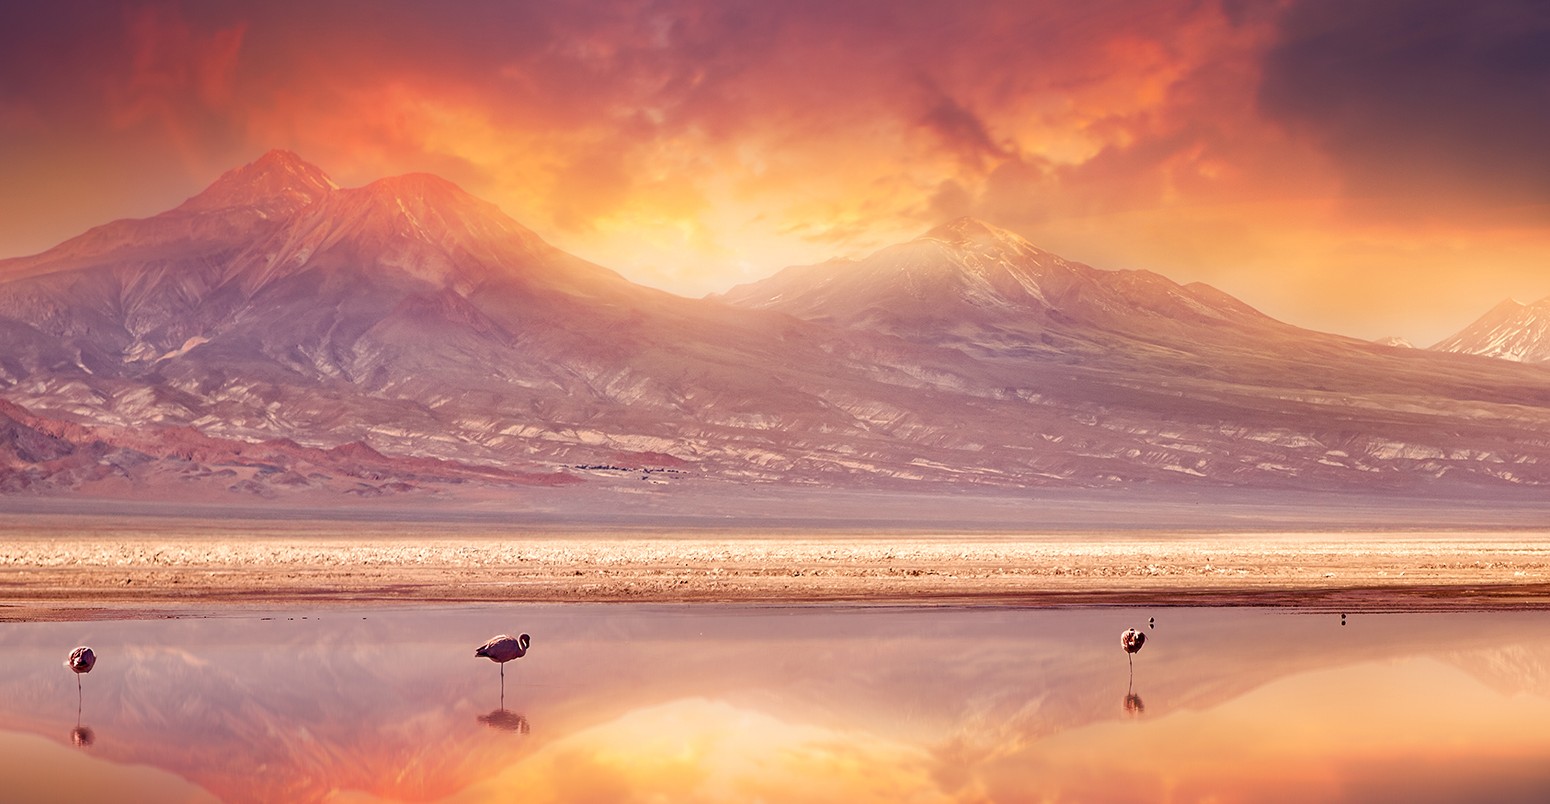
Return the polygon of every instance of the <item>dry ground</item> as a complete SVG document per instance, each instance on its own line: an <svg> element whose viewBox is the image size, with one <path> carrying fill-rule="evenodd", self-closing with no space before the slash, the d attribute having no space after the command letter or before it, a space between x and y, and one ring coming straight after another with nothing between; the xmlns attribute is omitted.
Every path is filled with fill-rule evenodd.
<svg viewBox="0 0 1550 804"><path fill-rule="evenodd" d="M441 602L830 602L1022 605L1279 605L1349 611L1499 607L1550 607L1550 544L1546 532L1270 533L974 534L802 533L513 531L484 526L323 522L211 522L171 519L122 521L19 517L0 528L0 620L173 615L251 605Z"/></svg>

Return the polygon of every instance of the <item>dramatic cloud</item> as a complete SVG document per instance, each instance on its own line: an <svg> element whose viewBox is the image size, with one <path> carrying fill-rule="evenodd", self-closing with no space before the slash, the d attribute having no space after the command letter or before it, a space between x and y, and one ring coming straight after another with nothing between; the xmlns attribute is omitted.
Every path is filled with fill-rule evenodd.
<svg viewBox="0 0 1550 804"><path fill-rule="evenodd" d="M1543 204L1549 183L1544 10L1525 3L1330 3L1293 0L1125 0L956 3L943 0L658 0L654 2L461 2L168 0L24 5L0 33L0 255L37 251L108 218L156 213L198 190L218 173L274 147L292 148L348 186L407 171L434 171L495 202L557 244L648 283L691 295L721 289L795 263L863 253L964 213L1014 228L1047 248L1105 267L1143 267L1215 284L1293 322L1377 336L1393 328L1418 340L1442 336L1505 295L1550 295L1543 272L1546 218L1521 204ZM1455 276L1461 264L1492 266L1461 289ZM1384 310L1347 289L1389 290Z"/></svg>
<svg viewBox="0 0 1550 804"><path fill-rule="evenodd" d="M1550 6L1536 0L1483 0L1466 3L1430 0L1300 0L1281 20L1280 40L1266 55L1259 103L1270 118L1310 133L1338 164L1352 194L1406 197L1424 208L1450 210L1459 194L1489 205L1550 204L1550 64Z"/></svg>

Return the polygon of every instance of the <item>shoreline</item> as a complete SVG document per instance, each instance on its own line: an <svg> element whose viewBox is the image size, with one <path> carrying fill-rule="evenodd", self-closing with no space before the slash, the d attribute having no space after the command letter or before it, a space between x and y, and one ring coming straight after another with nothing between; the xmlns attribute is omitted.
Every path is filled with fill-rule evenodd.
<svg viewBox="0 0 1550 804"><path fill-rule="evenodd" d="M149 618L239 611L246 608L612 602L679 604L994 606L998 607L1263 606L1342 612L1550 609L1550 535L1543 531L1366 533L1221 533L826 535L671 532L643 534L527 533L481 528L429 534L390 524L349 530L226 521L203 528L123 527L90 531L61 527L12 526L0 532L0 621Z"/></svg>
<svg viewBox="0 0 1550 804"><path fill-rule="evenodd" d="M168 597L96 601L85 605L73 599L0 598L0 624L181 619L240 616L248 612L293 612L366 611L375 609L534 605L618 605L881 608L1093 609L1098 608L1221 608L1280 609L1310 614L1348 614L1355 615L1550 610L1550 584L1516 585L1454 586L1245 590L1218 588L1140 593L1099 589L1069 593L976 594L972 593L848 596L765 597L737 595L694 597L607 597L565 596L510 599L402 595L373 596L370 592L333 594L326 591L289 597L281 596L216 595L196 598Z"/></svg>

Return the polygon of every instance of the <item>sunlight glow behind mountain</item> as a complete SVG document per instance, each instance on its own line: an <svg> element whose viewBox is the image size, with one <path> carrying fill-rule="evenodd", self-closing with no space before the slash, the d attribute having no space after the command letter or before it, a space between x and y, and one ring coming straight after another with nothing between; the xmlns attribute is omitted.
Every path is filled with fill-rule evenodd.
<svg viewBox="0 0 1550 804"><path fill-rule="evenodd" d="M543 233L555 246L649 285L692 296L723 291L790 265L865 255L963 214L986 220L1076 261L1210 283L1282 321L1365 339L1394 335L1434 344L1504 297L1550 296L1546 139L1550 139L1543 60L1510 55L1550 30L1550 11L1526 0L1428 4L1426 14L1380 2L1349 12L1322 0L1180 3L991 2L970 8L938 0L829 5L680 0L621 9L612 3L478 4L432 12L416 2L215 3L40 4L16 14L0 35L0 132L8 156L0 170L0 256L35 253L106 219L149 216L190 195L220 170L277 145L318 159L345 186L415 171L441 175Z"/></svg>

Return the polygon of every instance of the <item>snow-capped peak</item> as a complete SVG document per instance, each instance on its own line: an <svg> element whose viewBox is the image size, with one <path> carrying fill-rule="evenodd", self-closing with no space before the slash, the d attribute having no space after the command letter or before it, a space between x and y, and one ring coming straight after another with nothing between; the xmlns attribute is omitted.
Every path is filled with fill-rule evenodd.
<svg viewBox="0 0 1550 804"><path fill-rule="evenodd" d="M1523 304L1509 298L1498 304L1484 315L1456 334L1433 346L1433 350L1479 355L1529 363L1550 362L1550 297L1531 304Z"/></svg>

